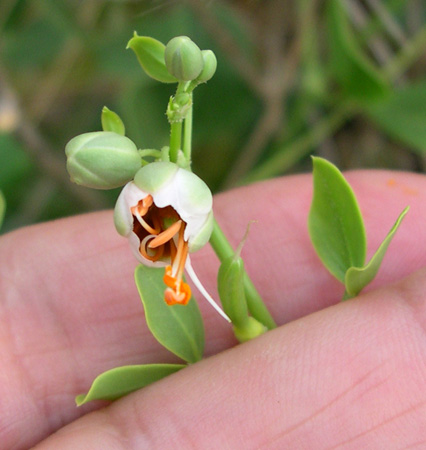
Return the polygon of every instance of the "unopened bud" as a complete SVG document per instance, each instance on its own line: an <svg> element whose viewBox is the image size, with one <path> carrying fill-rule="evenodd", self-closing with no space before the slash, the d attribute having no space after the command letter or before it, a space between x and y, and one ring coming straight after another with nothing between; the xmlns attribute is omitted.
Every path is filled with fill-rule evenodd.
<svg viewBox="0 0 426 450"><path fill-rule="evenodd" d="M67 169L73 182L77 184L96 189L111 189L122 186L132 179L141 166L141 159L136 146L130 139L126 137L113 132L106 132L100 131L82 134L70 140L66 146L65 151L67 158Z"/></svg>
<svg viewBox="0 0 426 450"><path fill-rule="evenodd" d="M203 83L208 81L212 78L216 71L217 65L217 60L215 54L210 50L202 50L202 55L204 63L203 69L199 75L196 80L199 83Z"/></svg>
<svg viewBox="0 0 426 450"><path fill-rule="evenodd" d="M180 81L191 81L198 77L203 69L203 58L202 53L198 46L189 38L185 36L180 36L170 40L165 49L165 62L168 72Z"/></svg>

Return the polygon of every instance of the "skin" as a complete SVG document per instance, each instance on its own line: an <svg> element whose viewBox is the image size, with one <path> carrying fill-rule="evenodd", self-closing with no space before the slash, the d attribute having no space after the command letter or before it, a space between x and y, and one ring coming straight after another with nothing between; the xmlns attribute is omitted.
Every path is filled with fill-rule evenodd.
<svg viewBox="0 0 426 450"><path fill-rule="evenodd" d="M236 345L228 324L198 295L207 328L206 359L110 405L95 402L76 409L73 396L86 391L97 374L118 365L179 361L156 342L146 327L132 274L136 263L124 239L115 233L110 210L24 228L0 238L1 267L0 272L0 441L4 449L47 449L236 448L295 449L426 448L426 177L421 175L373 171L351 172L347 176L357 195L365 219L370 257L407 203L412 208L392 242L376 280L357 298L340 304L343 288L323 267L311 247L306 227L313 180L307 175L282 178L222 194L215 198L216 216L235 247L250 220L255 219L243 252L247 268L280 327L244 345ZM214 297L217 261L208 247L192 256L193 267Z"/></svg>

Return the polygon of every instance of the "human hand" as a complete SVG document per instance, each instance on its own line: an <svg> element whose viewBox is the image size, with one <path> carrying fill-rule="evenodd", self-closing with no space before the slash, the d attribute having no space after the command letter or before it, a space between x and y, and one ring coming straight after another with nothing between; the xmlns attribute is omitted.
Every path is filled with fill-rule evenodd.
<svg viewBox="0 0 426 450"><path fill-rule="evenodd" d="M365 216L370 256L393 224L401 209L410 203L411 210L391 244L378 276L364 295L344 303L338 303L344 289L324 270L309 241L306 224L312 189L310 176L286 177L219 195L215 203L216 216L233 243L239 242L249 221L255 219L242 255L251 276L279 325L287 324L252 341L236 346L229 326L197 295L205 319L207 337L206 354L211 357L105 407L100 402L75 408L74 395L86 391L97 374L118 365L178 361L157 343L144 325L143 312L133 280L134 261L125 240L115 234L111 212L97 213L24 228L0 238L0 303L0 448L22 450L38 443L40 449L121 448L287 448L423 448L426 444L426 293L426 248L425 231L426 177L419 175L372 171L347 174ZM214 292L217 263L209 248L193 255L193 264L209 291Z"/></svg>

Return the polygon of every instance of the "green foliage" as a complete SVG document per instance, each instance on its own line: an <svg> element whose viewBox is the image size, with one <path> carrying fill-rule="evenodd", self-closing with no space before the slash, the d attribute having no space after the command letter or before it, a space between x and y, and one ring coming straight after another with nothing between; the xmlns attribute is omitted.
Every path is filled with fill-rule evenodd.
<svg viewBox="0 0 426 450"><path fill-rule="evenodd" d="M190 300L187 305L178 305L168 306L164 300L164 291L165 287L163 281L164 269L152 268L141 265L136 268L135 275L135 279L145 311L146 321L150 330L156 339L166 348L184 360L190 363L194 363L202 358L204 347L204 328L200 312L197 304L193 297Z"/></svg>
<svg viewBox="0 0 426 450"><path fill-rule="evenodd" d="M379 269L385 254L391 241L409 208L405 208L376 252L368 263L364 265L367 247L364 224L356 198L350 186L336 166L322 158L313 158L314 169L313 173L314 189L313 198L308 220L308 228L312 243L319 257L326 268L340 281L345 285L345 291L344 300L355 296L374 279Z"/></svg>
<svg viewBox="0 0 426 450"><path fill-rule="evenodd" d="M165 45L153 38L145 36L139 36L135 33L134 37L129 42L127 47L132 49L135 53L145 73L155 80L165 83L174 83L178 81L174 76L170 74L165 65Z"/></svg>
<svg viewBox="0 0 426 450"><path fill-rule="evenodd" d="M180 370L186 365L172 364L148 364L146 365L135 365L118 367L107 371L98 376L93 382L89 391L85 394L78 395L75 400L78 407L90 401L97 400L104 400L111 401L116 400Z"/></svg>
<svg viewBox="0 0 426 450"><path fill-rule="evenodd" d="M344 10L344 3L340 0L329 0L329 39L331 63L332 75L336 78L344 93L353 100L370 102L384 97L389 91L389 87L384 78L379 71L367 58L360 48L352 33L346 16Z"/></svg>
<svg viewBox="0 0 426 450"><path fill-rule="evenodd" d="M368 263L362 267L350 267L345 274L345 285L347 294L351 296L355 296L374 279L380 267L384 256L391 241L403 219L410 207L406 207L400 215L392 228L376 252Z"/></svg>
<svg viewBox="0 0 426 450"><path fill-rule="evenodd" d="M0 230L3 222L6 209L6 202L3 194L0 190Z"/></svg>
<svg viewBox="0 0 426 450"><path fill-rule="evenodd" d="M367 109L367 113L372 120L389 135L407 145L415 151L422 155L426 154L426 78L416 83L407 85L400 89L396 90L387 98L377 103L370 105Z"/></svg>
<svg viewBox="0 0 426 450"><path fill-rule="evenodd" d="M300 172L309 170L309 154L327 148L329 158L342 168L357 167L411 168L416 171L424 171L424 160L409 151L424 154L422 82L424 78L423 58L426 45L425 29L420 24L413 26L408 18L424 16L425 4L417 2L381 2L404 39L394 40L381 16L367 9L364 23L360 23L345 2L329 0L326 9L306 0L290 2L285 11L278 2L152 2L113 2L104 0L78 3L72 0L7 1L0 8L0 38L2 49L0 93L0 187L8 200L8 211L3 230L9 230L26 224L95 209L113 207L117 193L99 192L94 196L73 190L56 168L63 167L65 144L75 135L100 129L99 112L105 104L119 115L126 125L126 135L140 148L161 148L168 143L170 133L164 109L175 86L160 83L142 72L133 52L124 50L134 32L153 37L157 50L151 49L148 65L154 67L165 43L175 36L188 36L202 48L211 48L218 58L217 71L208 86L200 86L194 96L193 169L215 191L249 180L275 176L287 172ZM3 110L18 118L13 126L2 129ZM383 59L375 50L377 42L388 51ZM159 70L171 83L177 81L165 73L162 62ZM10 90L17 104L9 103L5 93ZM267 17L283 25L271 28ZM362 143L375 142L371 149Z"/></svg>
<svg viewBox="0 0 426 450"><path fill-rule="evenodd" d="M340 281L344 282L346 272L351 266L359 267L363 266L366 253L366 238L363 220L358 204L352 189L336 166L324 159L315 157L313 161L314 194L309 215L308 226L311 239L317 254L329 271Z"/></svg>

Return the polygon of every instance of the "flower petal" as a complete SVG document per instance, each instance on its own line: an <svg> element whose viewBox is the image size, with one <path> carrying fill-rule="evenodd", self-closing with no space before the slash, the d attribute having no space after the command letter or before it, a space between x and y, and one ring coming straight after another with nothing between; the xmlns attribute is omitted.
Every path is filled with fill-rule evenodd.
<svg viewBox="0 0 426 450"><path fill-rule="evenodd" d="M122 190L117 200L114 211L114 224L119 234L126 237L129 236L133 229L133 217L130 208L137 205L139 201L149 195L136 186L133 182L128 182Z"/></svg>

